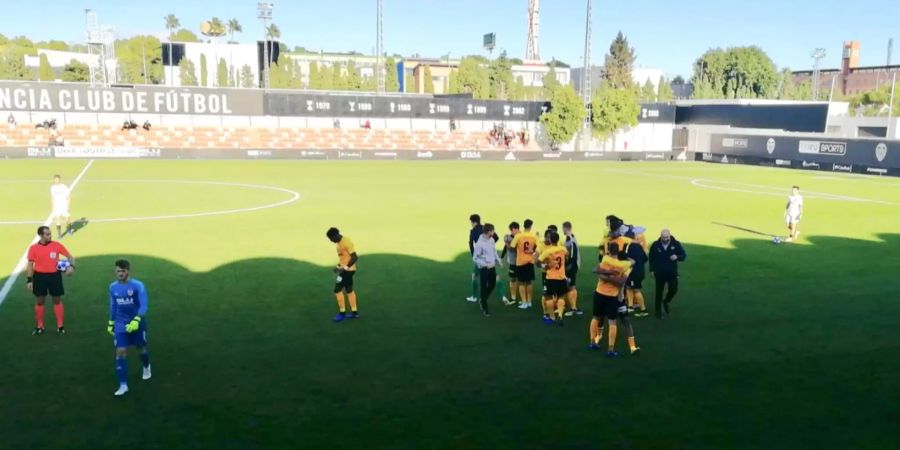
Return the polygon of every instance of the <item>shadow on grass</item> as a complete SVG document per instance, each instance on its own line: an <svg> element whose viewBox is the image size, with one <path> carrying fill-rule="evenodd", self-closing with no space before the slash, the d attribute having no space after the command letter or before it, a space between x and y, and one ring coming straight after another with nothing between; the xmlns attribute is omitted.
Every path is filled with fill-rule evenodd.
<svg viewBox="0 0 900 450"><path fill-rule="evenodd" d="M333 325L332 267L278 258L240 260L200 274L170 261L136 254L79 257L79 273L67 282L67 336L31 337L31 300L22 287L0 308L1 434L10 448L438 448L706 448L891 447L900 396L889 375L900 372L900 333L896 328L900 234L886 234L877 242L814 236L807 244L773 246L768 240L738 240L732 250L685 243L690 258L682 266L682 287L669 320L639 319L634 324L643 356L610 361L586 350L588 316L571 320L563 329L542 326L539 312L504 308L494 296L492 318L482 318L476 305L467 303L470 265L467 252L448 264L402 255L362 255L356 283L363 318ZM115 399L111 341L105 330L113 260L130 258L135 277L144 281L150 292L149 332L155 379L139 381L136 356L131 355L131 393ZM596 258L596 248L585 244L579 287L582 307L589 309L593 280L587 268ZM46 433L46 417L53 417L53 433ZM644 288L649 302L653 289L651 281Z"/></svg>

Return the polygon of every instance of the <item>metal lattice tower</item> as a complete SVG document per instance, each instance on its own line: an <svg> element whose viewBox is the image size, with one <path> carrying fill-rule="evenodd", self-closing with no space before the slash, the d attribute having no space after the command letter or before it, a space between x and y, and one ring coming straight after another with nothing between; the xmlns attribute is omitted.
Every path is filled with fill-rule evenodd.
<svg viewBox="0 0 900 450"><path fill-rule="evenodd" d="M592 86L592 64L591 59L592 47L591 43L592 39L592 0L587 0L587 5L584 49L583 62L584 62L580 89L587 114L586 115L583 124L582 137L585 147L590 140L591 134L591 108Z"/></svg>
<svg viewBox="0 0 900 450"><path fill-rule="evenodd" d="M92 9L85 9L86 18L86 43L89 55L91 55L89 66L89 76L92 87L103 86L107 86L116 82L117 77L115 71L110 69L107 65L109 61L115 61L115 34L112 27L99 25L97 15Z"/></svg>
<svg viewBox="0 0 900 450"><path fill-rule="evenodd" d="M377 94L383 94L385 91L385 85L384 60L383 37L383 0L377 0L377 28L376 57L375 77L376 77Z"/></svg>
<svg viewBox="0 0 900 450"><path fill-rule="evenodd" d="M540 0L529 0L528 5L528 37L526 47L526 60L536 61L540 61L539 36L539 20Z"/></svg>
<svg viewBox="0 0 900 450"><path fill-rule="evenodd" d="M815 60L812 81L812 101L819 101L819 92L820 70L820 60L826 57L826 50L823 48L817 48L811 53L811 57Z"/></svg>

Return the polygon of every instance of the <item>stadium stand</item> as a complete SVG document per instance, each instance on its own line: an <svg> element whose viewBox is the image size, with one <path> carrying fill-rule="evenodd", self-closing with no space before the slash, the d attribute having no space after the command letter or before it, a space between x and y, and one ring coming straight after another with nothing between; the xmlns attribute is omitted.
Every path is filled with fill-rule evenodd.
<svg viewBox="0 0 900 450"><path fill-rule="evenodd" d="M239 127L155 126L149 130L139 129L122 130L121 125L85 125L69 124L60 126L56 131L55 144L82 147L134 147L186 149L198 148L338 150L507 150L502 146L493 146L487 133L480 131L438 131L371 129L297 128ZM50 130L35 128L33 124L20 124L14 128L0 129L0 145L12 147L30 147L54 145ZM512 150L540 151L539 145L532 140L527 147L516 141L511 146Z"/></svg>

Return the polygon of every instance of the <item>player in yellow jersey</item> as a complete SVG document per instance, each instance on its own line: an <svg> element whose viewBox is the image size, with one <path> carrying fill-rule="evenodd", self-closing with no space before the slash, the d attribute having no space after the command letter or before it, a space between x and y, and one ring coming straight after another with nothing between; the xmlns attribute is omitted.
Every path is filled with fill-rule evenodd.
<svg viewBox="0 0 900 450"><path fill-rule="evenodd" d="M539 256L539 260L546 271L546 279L544 287L544 297L545 323L562 325L566 304L566 297L568 293L568 283L566 275L566 263L568 252L564 247L559 245L560 236L557 232L548 230L546 237L549 244L543 250Z"/></svg>
<svg viewBox="0 0 900 450"><path fill-rule="evenodd" d="M509 246L516 248L516 277L520 293L521 303L519 309L527 309L532 307L532 302L533 290L532 286L534 279L534 262L537 243L537 236L530 230L534 222L528 218L523 222L524 227L524 231L515 235Z"/></svg>
<svg viewBox="0 0 900 450"><path fill-rule="evenodd" d="M594 305L593 318L590 325L590 349L600 349L599 343L602 337L601 321L605 319L608 324L608 346L607 357L616 357L615 345L619 323L621 320L632 355L640 351L635 342L633 331L628 315L626 306L622 301L622 289L634 263L630 260L619 260L620 249L618 243L610 242L607 247L607 252L593 272L599 276L597 287L594 296Z"/></svg>
<svg viewBox="0 0 900 450"><path fill-rule="evenodd" d="M359 317L356 293L353 286L353 278L356 272L357 268L358 255L354 244L350 238L341 235L337 228L333 227L328 230L326 234L329 240L336 244L339 263L334 269L336 276L334 291L339 309L338 313L333 319L334 322L340 322L347 318L355 319ZM349 302L351 311L349 315L346 314L346 309L344 295L345 294Z"/></svg>
<svg viewBox="0 0 900 450"><path fill-rule="evenodd" d="M551 224L543 234L543 236L538 239L537 250L535 254L535 262L541 267L541 302L543 311L544 323L552 323L553 308L547 308L550 299L548 294L547 283L547 267L540 261L540 256L546 248L550 247L551 243L549 238L551 233L556 232L556 226Z"/></svg>

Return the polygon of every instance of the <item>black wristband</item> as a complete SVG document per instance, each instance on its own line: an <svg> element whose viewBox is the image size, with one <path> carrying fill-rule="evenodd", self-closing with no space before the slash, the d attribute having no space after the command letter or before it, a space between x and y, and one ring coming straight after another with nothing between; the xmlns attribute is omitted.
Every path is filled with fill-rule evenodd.
<svg viewBox="0 0 900 450"><path fill-rule="evenodd" d="M26 278L27 282L26 280L27 283L32 283L33 281L33 277L30 277L30 276Z"/></svg>

